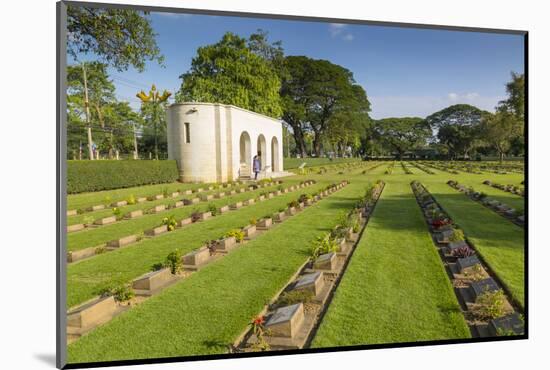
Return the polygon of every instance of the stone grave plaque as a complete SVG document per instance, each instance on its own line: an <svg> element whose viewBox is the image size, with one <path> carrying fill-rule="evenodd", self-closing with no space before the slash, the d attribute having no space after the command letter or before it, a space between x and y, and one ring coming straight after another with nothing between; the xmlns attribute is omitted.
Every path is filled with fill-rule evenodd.
<svg viewBox="0 0 550 370"><path fill-rule="evenodd" d="M142 203L147 201L147 198L145 197L140 197L138 198L137 199L137 203Z"/></svg>
<svg viewBox="0 0 550 370"><path fill-rule="evenodd" d="M286 337L290 338L294 337L304 320L304 311L302 302L294 305L283 307L276 310L269 318L265 324L265 327L270 330L273 336L278 337Z"/></svg>
<svg viewBox="0 0 550 370"><path fill-rule="evenodd" d="M281 195L282 193L282 191L280 190L278 190L274 193L277 195Z"/></svg>
<svg viewBox="0 0 550 370"><path fill-rule="evenodd" d="M274 194L270 192L271 193L267 193L269 194L267 195L269 199L273 198L274 196Z"/></svg>
<svg viewBox="0 0 550 370"><path fill-rule="evenodd" d="M267 229L271 227L272 225L272 218L264 218L259 221L257 227L263 229Z"/></svg>
<svg viewBox="0 0 550 370"><path fill-rule="evenodd" d="M249 225L245 227L244 226L243 230L245 237L249 238L250 237L256 233L256 225Z"/></svg>
<svg viewBox="0 0 550 370"><path fill-rule="evenodd" d="M131 218L129 219L140 217L143 215L143 211L141 210L137 210L130 212L127 214L127 218Z"/></svg>
<svg viewBox="0 0 550 370"><path fill-rule="evenodd" d="M181 201L176 201L174 204L174 208L180 208L184 206L184 202L180 200Z"/></svg>
<svg viewBox="0 0 550 370"><path fill-rule="evenodd" d="M182 193L185 195L189 195L193 193L193 191L189 189L190 190L186 190Z"/></svg>
<svg viewBox="0 0 550 370"><path fill-rule="evenodd" d="M246 205L253 205L255 202L256 201L252 198L246 201L245 202Z"/></svg>
<svg viewBox="0 0 550 370"><path fill-rule="evenodd" d="M273 214L273 218L275 222L279 222L283 221L285 213L286 212L277 212Z"/></svg>
<svg viewBox="0 0 550 370"><path fill-rule="evenodd" d="M519 222L524 223L525 219L525 217L526 216L522 215L518 217L517 218L517 219Z"/></svg>
<svg viewBox="0 0 550 370"><path fill-rule="evenodd" d="M156 195L152 198L155 200L159 200L164 198L164 195L163 194L160 194Z"/></svg>
<svg viewBox="0 0 550 370"><path fill-rule="evenodd" d="M161 288L169 283L175 279L171 272L169 268L164 268L157 271L150 272L136 279L132 283L132 288L136 290L136 294L143 294L147 295Z"/></svg>
<svg viewBox="0 0 550 370"><path fill-rule="evenodd" d="M109 216L111 217L107 217L99 219L94 221L94 224L99 225L105 225L113 223L117 221L117 220L115 216Z"/></svg>
<svg viewBox="0 0 550 370"><path fill-rule="evenodd" d="M72 225L68 225L67 228L67 232L73 232L82 230L86 227L85 226L84 224L74 224Z"/></svg>
<svg viewBox="0 0 550 370"><path fill-rule="evenodd" d="M96 253L96 248L98 247L89 247L91 248L87 248L76 251L72 251L68 252L68 262L73 262L87 258L94 256Z"/></svg>
<svg viewBox="0 0 550 370"><path fill-rule="evenodd" d="M209 210L208 212L204 212L199 215L199 220L203 221L206 220L212 216L212 214Z"/></svg>
<svg viewBox="0 0 550 370"><path fill-rule="evenodd" d="M228 211L229 211L229 206L227 205L220 207L220 213L224 213Z"/></svg>
<svg viewBox="0 0 550 370"><path fill-rule="evenodd" d="M227 252L232 249L236 246L236 238L234 237L227 237L218 241L217 242L215 248L220 251L225 252Z"/></svg>
<svg viewBox="0 0 550 370"><path fill-rule="evenodd" d="M474 296L476 298L482 294L486 292L492 292L496 291L500 289L496 283L492 278L487 278L482 280L473 282L471 284L470 289Z"/></svg>
<svg viewBox="0 0 550 370"><path fill-rule="evenodd" d="M156 206L152 209L153 213L156 213L161 212L167 209L166 208L166 207L163 203L162 205L158 205Z"/></svg>
<svg viewBox="0 0 550 370"><path fill-rule="evenodd" d="M238 190L241 194L242 193L246 192L246 189L245 188L241 188Z"/></svg>
<svg viewBox="0 0 550 370"><path fill-rule="evenodd" d="M162 225L146 231L145 234L150 236L154 236L167 232L167 225Z"/></svg>
<svg viewBox="0 0 550 370"><path fill-rule="evenodd" d="M286 215L292 216L296 214L296 208L294 207L289 207L286 211Z"/></svg>
<svg viewBox="0 0 550 370"><path fill-rule="evenodd" d="M237 202L235 203L230 205L230 209L238 209L242 207L243 203L241 202Z"/></svg>
<svg viewBox="0 0 550 370"><path fill-rule="evenodd" d="M77 215L77 210L68 210L67 213L67 217Z"/></svg>
<svg viewBox="0 0 550 370"><path fill-rule="evenodd" d="M461 272L468 268L475 266L476 264L480 264L480 262L476 255L463 258L458 258L456 263L459 270Z"/></svg>
<svg viewBox="0 0 550 370"><path fill-rule="evenodd" d="M230 193L230 195L235 195L236 193L236 191L235 190L231 190Z"/></svg>
<svg viewBox="0 0 550 370"><path fill-rule="evenodd" d="M180 227L186 225L191 224L192 222L192 218L190 217L186 218L185 218L179 221L178 224Z"/></svg>
<svg viewBox="0 0 550 370"><path fill-rule="evenodd" d="M297 280L292 290L306 290L312 292L314 296L317 296L321 291L324 285L324 281L322 272L316 272L314 273L306 274Z"/></svg>
<svg viewBox="0 0 550 370"><path fill-rule="evenodd" d="M507 210L506 209L505 213L507 216L512 217L515 215L516 211L516 210L512 208Z"/></svg>
<svg viewBox="0 0 550 370"><path fill-rule="evenodd" d="M197 188L196 191L197 192L199 193L204 191L204 189L202 188Z"/></svg>
<svg viewBox="0 0 550 370"><path fill-rule="evenodd" d="M213 190L214 188L215 187L211 185L206 188L209 190Z"/></svg>
<svg viewBox="0 0 550 370"><path fill-rule="evenodd" d="M444 243L448 242L448 238L452 236L453 234L453 229L449 229L451 230L446 230L439 232L436 233L436 239L438 243Z"/></svg>
<svg viewBox="0 0 550 370"><path fill-rule="evenodd" d="M101 210L105 209L105 205L101 204L102 205L96 205L89 208L89 210L94 211Z"/></svg>
<svg viewBox="0 0 550 370"><path fill-rule="evenodd" d="M117 248L122 247L128 245L137 241L137 235L130 235L116 240L110 241L107 245L112 248Z"/></svg>
<svg viewBox="0 0 550 370"><path fill-rule="evenodd" d="M170 195L173 197L178 197L180 193L178 192L174 192Z"/></svg>
<svg viewBox="0 0 550 370"><path fill-rule="evenodd" d="M313 266L314 269L325 270L333 270L336 264L336 254L333 252L329 252L331 253L324 254L320 256L314 261Z"/></svg>
<svg viewBox="0 0 550 370"><path fill-rule="evenodd" d="M224 197L225 197L225 192L219 192L221 193L216 193L215 196L215 198L220 199Z"/></svg>
<svg viewBox="0 0 550 370"><path fill-rule="evenodd" d="M83 329L92 327L105 322L110 319L116 310L116 304L113 296L109 296L107 297L97 298L83 304L68 312L67 317L67 325L71 327L81 328Z"/></svg>
<svg viewBox="0 0 550 370"><path fill-rule="evenodd" d="M209 249L205 246L202 247L183 256L183 263L184 265L197 267L207 262L210 258L210 253Z"/></svg>
<svg viewBox="0 0 550 370"><path fill-rule="evenodd" d="M519 314L515 312L514 313L495 319L491 320L488 327L491 336L518 335L524 334L524 323Z"/></svg>

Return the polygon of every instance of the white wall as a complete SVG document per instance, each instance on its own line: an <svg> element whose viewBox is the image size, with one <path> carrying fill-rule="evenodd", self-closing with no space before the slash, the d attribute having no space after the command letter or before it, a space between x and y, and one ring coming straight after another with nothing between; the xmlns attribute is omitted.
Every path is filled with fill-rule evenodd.
<svg viewBox="0 0 550 370"><path fill-rule="evenodd" d="M262 170L267 170L267 177L272 172L271 165L272 156L271 141L275 136L279 144L278 158L279 168L283 169L282 128L281 122L275 119L230 105L203 103L182 103L173 105L167 108L167 118L168 152L169 158L177 161L180 172L180 180L187 182L224 182L239 178L240 156L240 137L243 132L247 132L250 137L250 155L249 162L252 163L252 158L258 151L258 137L263 134L265 141L265 146ZM186 143L185 126L186 121L190 126L190 143Z"/></svg>

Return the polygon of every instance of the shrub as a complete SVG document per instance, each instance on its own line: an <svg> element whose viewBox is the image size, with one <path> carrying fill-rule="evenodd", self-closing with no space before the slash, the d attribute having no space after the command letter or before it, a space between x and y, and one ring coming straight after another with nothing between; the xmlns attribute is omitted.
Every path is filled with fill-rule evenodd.
<svg viewBox="0 0 550 370"><path fill-rule="evenodd" d="M133 205L137 203L137 201L134 195L132 193L126 200L128 204L129 205Z"/></svg>
<svg viewBox="0 0 550 370"><path fill-rule="evenodd" d="M257 224L257 220L256 218L252 218L249 220L249 224L251 225L255 225Z"/></svg>
<svg viewBox="0 0 550 370"><path fill-rule="evenodd" d="M465 246L463 247L457 248L452 251L452 255L455 257L460 258L464 258L472 256L475 254L475 251L470 248L471 247Z"/></svg>
<svg viewBox="0 0 550 370"><path fill-rule="evenodd" d="M209 203L208 206L208 211L211 212L212 216L216 216L218 212L218 210L214 203Z"/></svg>
<svg viewBox="0 0 550 370"><path fill-rule="evenodd" d="M234 229L229 231L224 234L224 237L235 237L236 241L238 242L242 242L244 239L244 232L238 229Z"/></svg>
<svg viewBox="0 0 550 370"><path fill-rule="evenodd" d="M152 271L158 271L164 268L165 267L164 264L159 262L160 263L156 263L152 265L151 270Z"/></svg>
<svg viewBox="0 0 550 370"><path fill-rule="evenodd" d="M465 238L463 231L460 229L454 229L452 234L449 238L449 241L454 242L464 240Z"/></svg>
<svg viewBox="0 0 550 370"><path fill-rule="evenodd" d="M173 182L177 180L179 176L177 166L175 160L105 160L95 161L67 161L67 192L71 194L122 188L151 184L156 184Z"/></svg>
<svg viewBox="0 0 550 370"><path fill-rule="evenodd" d="M182 256L181 252L177 249L176 250L168 254L165 260L164 266L170 268L171 274L175 274L181 271L182 265Z"/></svg>
<svg viewBox="0 0 550 370"><path fill-rule="evenodd" d="M483 293L477 297L475 304L473 308L474 312L479 318L484 319L493 319L504 316L506 312L505 303L506 299L502 290L499 290L491 292L488 291Z"/></svg>
<svg viewBox="0 0 550 370"><path fill-rule="evenodd" d="M294 208L298 207L299 202L295 200L292 201L287 204L289 208L290 207L296 207Z"/></svg>
<svg viewBox="0 0 550 370"><path fill-rule="evenodd" d="M117 219L120 219L122 215L122 211L118 207L114 207L112 210L114 217L115 215Z"/></svg>
<svg viewBox="0 0 550 370"><path fill-rule="evenodd" d="M168 231L172 231L176 229L177 223L177 222L174 216L172 215L169 216L162 219L162 224L167 226Z"/></svg>
<svg viewBox="0 0 550 370"><path fill-rule="evenodd" d="M316 238L312 245L310 249L311 258L315 259L321 255L332 252L338 252L338 246L335 240L331 237L330 233L328 233L323 235Z"/></svg>
<svg viewBox="0 0 550 370"><path fill-rule="evenodd" d="M105 288L100 289L99 294L101 297L114 296L115 300L119 302L125 302L130 300L136 295L129 285L118 283L109 283Z"/></svg>

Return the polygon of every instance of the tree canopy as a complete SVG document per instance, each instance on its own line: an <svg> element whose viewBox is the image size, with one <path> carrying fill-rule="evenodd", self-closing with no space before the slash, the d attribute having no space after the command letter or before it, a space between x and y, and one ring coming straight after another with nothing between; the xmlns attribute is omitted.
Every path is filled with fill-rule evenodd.
<svg viewBox="0 0 550 370"><path fill-rule="evenodd" d="M374 123L378 138L386 143L397 152L400 159L406 151L425 145L428 139L432 134L430 126L424 119L416 117L403 117L401 118L388 118L377 120Z"/></svg>
<svg viewBox="0 0 550 370"><path fill-rule="evenodd" d="M156 43L154 32L146 12L127 9L99 8L69 5L67 9L68 53L77 61L79 53L94 53L101 61L111 65L119 71L127 70L131 66L140 71L144 71L146 61L156 61L162 64L163 58Z"/></svg>
<svg viewBox="0 0 550 370"><path fill-rule="evenodd" d="M181 75L182 83L180 89L176 95L176 101L195 101L212 102L235 105L255 112L278 118L282 113L279 91L280 87L280 80L275 70L269 62L248 47L247 40L229 32L223 36L222 40L215 44L200 47L192 61L191 68L188 72Z"/></svg>

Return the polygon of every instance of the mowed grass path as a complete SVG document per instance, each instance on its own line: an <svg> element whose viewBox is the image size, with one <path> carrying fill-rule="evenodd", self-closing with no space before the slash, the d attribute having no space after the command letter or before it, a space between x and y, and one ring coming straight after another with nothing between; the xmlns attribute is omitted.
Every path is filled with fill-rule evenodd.
<svg viewBox="0 0 550 370"><path fill-rule="evenodd" d="M462 315L455 295L428 231L419 208L407 180L414 175L405 175L393 178L391 174L385 178L387 183L381 198L346 271L312 344L313 347L341 346L367 344L413 342L442 339L468 338L470 333ZM401 167L396 166L394 173Z"/></svg>
<svg viewBox="0 0 550 370"><path fill-rule="evenodd" d="M203 245L205 241L220 238L227 231L247 225L252 217L257 219L275 212L279 209L286 207L287 203L298 198L300 194L310 194L326 186L327 183L314 185L261 202L235 211L231 211L206 221L192 224L141 242L84 260L69 265L67 276L67 307L72 307L97 295L100 290L112 283L125 283L149 271L152 265L163 261L168 254L178 248L184 254Z"/></svg>
<svg viewBox="0 0 550 370"><path fill-rule="evenodd" d="M471 200L467 196L452 189L444 183L438 182L426 182L425 184L438 201L449 214L453 220L463 228L468 239L472 241L479 253L510 291L514 299L522 306L524 305L524 244L525 232L523 228L514 224L480 204Z"/></svg>
<svg viewBox="0 0 550 370"><path fill-rule="evenodd" d="M350 208L364 191L364 183L355 182L288 220L244 246L235 250L224 258L209 265L199 272L180 282L71 344L68 349L69 363L85 362L225 353L228 347L247 326L250 321L288 280L307 259L310 242L317 236L330 230L337 221L342 212Z"/></svg>

